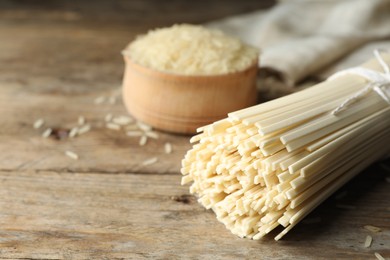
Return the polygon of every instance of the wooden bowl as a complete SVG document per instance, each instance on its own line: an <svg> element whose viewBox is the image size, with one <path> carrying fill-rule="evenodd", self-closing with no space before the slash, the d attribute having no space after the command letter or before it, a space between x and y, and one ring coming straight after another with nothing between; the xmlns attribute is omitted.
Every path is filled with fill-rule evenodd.
<svg viewBox="0 0 390 260"><path fill-rule="evenodd" d="M245 70L233 73L218 75L203 75L191 76L162 72L147 68L133 62L125 55L125 69L123 83L123 97L126 108L135 118L158 129L176 133L193 134L198 127L209 124L213 122L226 117L227 113L256 104L257 93L255 84L257 71L257 60L249 67Z"/></svg>

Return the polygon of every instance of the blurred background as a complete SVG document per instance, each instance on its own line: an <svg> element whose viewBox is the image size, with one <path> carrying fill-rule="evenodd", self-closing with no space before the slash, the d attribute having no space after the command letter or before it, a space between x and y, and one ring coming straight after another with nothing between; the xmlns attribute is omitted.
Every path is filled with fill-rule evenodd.
<svg viewBox="0 0 390 260"><path fill-rule="evenodd" d="M95 1L37 0L1 0L0 5L0 33L1 37L0 46L0 80L17 81L30 88L39 85L40 90L62 91L66 93L71 92L94 91L120 85L123 72L123 60L120 52L137 34L144 33L148 30L157 27L169 26L175 23L201 23L234 14L246 13L261 8L267 8L273 5L275 1L258 1L254 0L236 1L232 0L224 1L188 1L176 0L172 1L144 0L125 1L121 0L106 1L102 0ZM87 88L77 87L86 84L93 85L93 88ZM48 77L51 79L49 84Z"/></svg>

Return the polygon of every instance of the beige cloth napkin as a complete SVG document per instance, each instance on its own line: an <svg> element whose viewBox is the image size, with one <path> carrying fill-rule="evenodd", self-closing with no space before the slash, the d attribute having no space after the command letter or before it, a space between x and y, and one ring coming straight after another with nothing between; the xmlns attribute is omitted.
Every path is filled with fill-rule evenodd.
<svg viewBox="0 0 390 260"><path fill-rule="evenodd" d="M274 7L269 10L262 10L248 14L231 17L207 24L208 27L219 29L231 35L239 37L244 41L261 49L260 61L261 75L259 84L263 91L267 91L270 99L296 90L302 87L301 81L309 76L318 76L323 77L334 71L333 64L338 70L344 66L336 66L337 62L369 43L390 38L390 0L346 0L342 1L332 0L317 1L313 0L290 0L288 1L281 1ZM371 52L366 49L358 57L366 59L372 55L372 49L376 48L374 44L369 44ZM355 57L354 61L359 60L354 66L360 63L360 59ZM310 85L310 81L302 86ZM346 63L351 64L351 58Z"/></svg>

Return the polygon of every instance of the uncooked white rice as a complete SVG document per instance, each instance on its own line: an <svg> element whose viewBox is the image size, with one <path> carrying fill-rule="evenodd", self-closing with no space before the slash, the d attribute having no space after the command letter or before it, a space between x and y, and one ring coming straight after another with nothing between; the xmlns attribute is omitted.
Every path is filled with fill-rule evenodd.
<svg viewBox="0 0 390 260"><path fill-rule="evenodd" d="M373 239L370 235L367 235L365 241L364 246L365 248L369 248L371 246Z"/></svg>
<svg viewBox="0 0 390 260"><path fill-rule="evenodd" d="M68 136L71 138L75 137L78 133L78 129L79 131L78 127L73 127L70 131Z"/></svg>
<svg viewBox="0 0 390 260"><path fill-rule="evenodd" d="M107 99L103 96L99 96L101 97L97 97L94 101L95 104L101 104Z"/></svg>
<svg viewBox="0 0 390 260"><path fill-rule="evenodd" d="M51 134L52 133L52 129L51 128L47 128L42 134L43 139L44 138L48 138Z"/></svg>
<svg viewBox="0 0 390 260"><path fill-rule="evenodd" d="M40 118L41 119L38 119L34 122L33 127L34 129L38 129L42 127L43 126L45 122L44 123L44 119Z"/></svg>
<svg viewBox="0 0 390 260"><path fill-rule="evenodd" d="M89 130L90 132L91 126L92 125L87 124L83 126L78 130L78 135L81 135L87 133Z"/></svg>
<svg viewBox="0 0 390 260"><path fill-rule="evenodd" d="M125 129L130 131L135 130L139 130L139 128L137 124L130 124L132 125L127 125L125 128Z"/></svg>
<svg viewBox="0 0 390 260"><path fill-rule="evenodd" d="M106 126L108 129L115 130L120 130L121 126L120 128L120 125L112 123L107 123Z"/></svg>
<svg viewBox="0 0 390 260"><path fill-rule="evenodd" d="M119 117L114 117L112 120L113 123L120 125L127 125L135 121L131 118L127 116L117 116Z"/></svg>
<svg viewBox="0 0 390 260"><path fill-rule="evenodd" d="M237 38L226 35L220 31L207 29L201 26L186 24L181 24L166 28L162 28L149 31L146 35L138 36L136 40L131 43L123 53L129 57L134 62L150 68L162 71L188 75L199 75L222 74L243 70L253 64L259 54L257 49L243 43Z"/></svg>
<svg viewBox="0 0 390 260"><path fill-rule="evenodd" d="M139 121L137 121L137 125L139 128L140 129L146 132L149 131L153 130L152 129L152 128L151 126Z"/></svg>
<svg viewBox="0 0 390 260"><path fill-rule="evenodd" d="M151 131L147 131L146 133L145 131L146 136L147 136L154 139L158 139L159 137L159 135L155 132Z"/></svg>
<svg viewBox="0 0 390 260"><path fill-rule="evenodd" d="M171 154L173 149L172 150L172 146L171 143L167 142L166 144L165 142L164 149L166 154Z"/></svg>
<svg viewBox="0 0 390 260"><path fill-rule="evenodd" d="M126 134L127 136L134 137L138 137L143 135L143 132L139 131L127 131Z"/></svg>
<svg viewBox="0 0 390 260"><path fill-rule="evenodd" d="M143 135L140 139L139 141L139 145L142 146L146 145L148 139L147 136Z"/></svg>
<svg viewBox="0 0 390 260"><path fill-rule="evenodd" d="M78 160L79 156L75 153L71 151L67 151L66 150L65 155L72 159L77 160Z"/></svg>
<svg viewBox="0 0 390 260"><path fill-rule="evenodd" d="M386 260L383 256L376 252L374 254L378 260Z"/></svg>
<svg viewBox="0 0 390 260"><path fill-rule="evenodd" d="M83 116L79 116L78 119L78 124L80 125L84 125L85 123L85 118Z"/></svg>
<svg viewBox="0 0 390 260"><path fill-rule="evenodd" d="M142 162L142 165L145 166L153 164L157 162L158 160L158 158L157 157L153 157L153 158L148 159Z"/></svg>
<svg viewBox="0 0 390 260"><path fill-rule="evenodd" d="M376 233L381 232L381 228L370 225L365 225L364 228L365 229L372 232Z"/></svg>

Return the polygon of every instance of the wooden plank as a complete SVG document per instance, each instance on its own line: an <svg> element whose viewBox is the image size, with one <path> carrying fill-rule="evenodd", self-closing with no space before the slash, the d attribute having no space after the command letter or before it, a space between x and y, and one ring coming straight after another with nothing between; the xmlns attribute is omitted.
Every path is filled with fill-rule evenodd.
<svg viewBox="0 0 390 260"><path fill-rule="evenodd" d="M389 184L383 179L390 176L376 164L346 187L347 196L340 200L330 199L308 217L309 220L321 217L321 223L300 224L280 242L273 241L272 236L258 241L237 238L216 221L213 212L204 210L188 192L188 187L180 186L179 166L181 158L189 147L188 137L161 133L159 140L152 140L144 147L138 147L138 138L131 138L103 127L102 120L107 113L121 115L126 113L120 102L114 105L94 105L95 97L117 95L123 71L123 64L120 52L135 35L157 26L169 25L176 22L202 22L232 14L246 12L271 5L272 1L209 1L185 1L175 0L168 3L157 0L115 1L94 1L93 5L87 2L59 0L50 3L42 1L37 5L24 1L2 1L0 5L0 111L0 259L135 259L146 258L169 259L341 259L374 259L374 251L390 258L389 246L390 242ZM68 130L75 125L80 114L93 124L92 131L78 138L61 140L52 136L46 140L40 136L41 132L31 127L36 118L44 118L51 128ZM163 154L163 144L168 141L174 145L174 153L170 155ZM381 233L371 233L361 227L372 224L383 229ZM142 161L155 156L159 158L158 163L143 168ZM78 152L80 159L75 161L63 155L66 150ZM371 248L362 248L367 234L375 238ZM356 207L355 211L336 208L336 204Z"/></svg>
<svg viewBox="0 0 390 260"><path fill-rule="evenodd" d="M9 258L79 259L104 258L131 258L135 259L153 257L160 259L216 259L246 258L251 259L287 259L293 257L297 259L373 259L373 252L379 252L384 256L389 256L390 227L388 203L390 196L388 190L389 184L383 181L384 173L380 172L377 176L364 174L347 186L348 193L343 202L355 206L357 210L342 210L335 207L336 201L331 199L309 216L309 219L321 217L321 223L300 224L279 243L270 238L258 241L237 238L218 223L212 211L205 211L192 196L187 195L187 188L179 185L180 175L99 174L87 173L61 174L53 172L2 172L0 174L0 255ZM377 233L371 233L362 227L369 224L380 227L384 231ZM364 248L363 244L367 233L374 237L374 241L371 248Z"/></svg>
<svg viewBox="0 0 390 260"><path fill-rule="evenodd" d="M139 172L170 173L179 171L181 159L190 145L186 136L175 136L160 132L157 140L150 138L145 146L139 146L139 137L127 137L124 131L109 130L105 126L104 116L108 113L115 115L126 115L126 112L120 100L114 105L106 104L98 105L94 104L94 99L100 95L109 96L107 92L101 92L90 94L75 95L71 99L70 96L47 93L37 93L26 91L15 85L2 84L0 88L0 108L3 112L2 125L0 132L1 153L0 160L1 169L6 170L19 169L17 170L30 169L39 170L97 172ZM41 137L42 132L48 127L54 129L67 131L76 126L79 115L83 115L92 126L92 130L86 134L72 138L58 139L57 135L53 135L46 139ZM42 129L35 129L31 126L37 118L43 118L46 122ZM73 151L79 155L80 159L76 161L64 156L67 150ZM159 163L143 167L142 162L153 157L158 157ZM172 142L173 154L165 154L164 147L165 142ZM26 103L26 94L29 98Z"/></svg>

